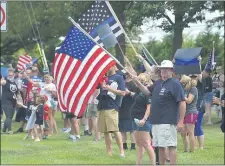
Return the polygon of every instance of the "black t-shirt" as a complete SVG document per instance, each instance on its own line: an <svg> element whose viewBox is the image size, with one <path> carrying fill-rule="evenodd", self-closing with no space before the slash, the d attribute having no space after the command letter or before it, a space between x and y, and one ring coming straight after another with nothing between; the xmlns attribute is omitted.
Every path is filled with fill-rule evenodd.
<svg viewBox="0 0 225 166"><path fill-rule="evenodd" d="M198 89L198 98L197 105L197 109L200 110L200 109L203 105L203 99L204 93L203 84L199 81L198 80L196 88Z"/></svg>
<svg viewBox="0 0 225 166"><path fill-rule="evenodd" d="M118 111L119 111L120 105L121 107L123 97L119 95L117 95L111 92L109 92L100 88L100 93L97 99L99 100L98 107L99 110L109 110L114 109ZM119 74L115 74L113 75L108 77L107 85L110 85L113 89L122 90L120 91L125 91L125 82L122 76L118 75Z"/></svg>
<svg viewBox="0 0 225 166"><path fill-rule="evenodd" d="M150 96L147 96L140 92L138 93L136 93L133 97L134 102L132 106L131 107L131 115L132 119L136 118L140 120L143 119L144 116L147 108L148 103L149 104L151 104L151 101Z"/></svg>
<svg viewBox="0 0 225 166"><path fill-rule="evenodd" d="M208 78L203 78L202 81L204 89L204 93L211 92L212 92L212 78L210 77L206 77Z"/></svg>
<svg viewBox="0 0 225 166"><path fill-rule="evenodd" d="M124 95L121 106L119 110L119 118L125 120L130 120L132 119L131 116L130 110L133 103L133 99L130 95L126 95L125 97ZM139 91L134 82L130 81L131 82L126 82L126 88L130 91L136 93Z"/></svg>
<svg viewBox="0 0 225 166"><path fill-rule="evenodd" d="M6 84L2 86L2 101L1 99L2 105L6 105L15 107L16 105L16 96L18 92L18 88L15 82L12 82L8 80L6 80Z"/></svg>
<svg viewBox="0 0 225 166"><path fill-rule="evenodd" d="M149 88L149 92L150 90L152 95L151 100L151 107L150 120L151 124L171 124L176 125L179 112L178 113L179 107L179 102L185 100L184 90L181 84L178 79L172 78L170 78L165 81L161 80L161 79L156 81L153 85L153 86Z"/></svg>
<svg viewBox="0 0 225 166"><path fill-rule="evenodd" d="M41 120L43 120L44 112L44 108L43 104L39 104L41 105L38 105L36 112L36 119Z"/></svg>

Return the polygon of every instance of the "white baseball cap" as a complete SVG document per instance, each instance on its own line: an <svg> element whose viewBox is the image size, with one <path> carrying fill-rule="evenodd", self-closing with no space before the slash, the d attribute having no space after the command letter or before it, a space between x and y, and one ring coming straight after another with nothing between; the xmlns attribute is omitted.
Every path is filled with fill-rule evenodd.
<svg viewBox="0 0 225 166"><path fill-rule="evenodd" d="M160 66L156 66L159 68L174 68L172 61L168 60L164 60L162 61Z"/></svg>

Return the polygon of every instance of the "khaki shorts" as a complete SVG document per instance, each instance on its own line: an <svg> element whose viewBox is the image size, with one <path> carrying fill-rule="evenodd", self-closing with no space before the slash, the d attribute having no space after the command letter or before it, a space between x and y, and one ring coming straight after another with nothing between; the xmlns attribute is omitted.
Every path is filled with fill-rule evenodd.
<svg viewBox="0 0 225 166"><path fill-rule="evenodd" d="M119 131L118 122L118 111L117 111L113 109L111 110L103 110L99 111L98 121L98 125L100 132L104 133L109 132L117 132Z"/></svg>
<svg viewBox="0 0 225 166"><path fill-rule="evenodd" d="M85 115L85 117L89 118L93 117L97 117L97 105L95 104L88 104Z"/></svg>
<svg viewBox="0 0 225 166"><path fill-rule="evenodd" d="M152 138L153 146L156 147L177 147L177 132L176 127L175 125L167 124L161 124L157 125L152 125L152 130L153 140Z"/></svg>

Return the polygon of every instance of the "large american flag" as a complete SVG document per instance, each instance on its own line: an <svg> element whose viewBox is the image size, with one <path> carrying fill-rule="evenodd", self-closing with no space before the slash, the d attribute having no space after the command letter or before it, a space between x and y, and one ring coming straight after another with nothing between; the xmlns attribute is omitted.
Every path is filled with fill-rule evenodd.
<svg viewBox="0 0 225 166"><path fill-rule="evenodd" d="M17 67L18 71L21 71L26 69L26 65L32 63L32 57L27 54L19 56L18 63L17 62Z"/></svg>
<svg viewBox="0 0 225 166"><path fill-rule="evenodd" d="M92 36L94 40L100 44L101 46L105 46L104 45L102 42L102 41L98 35L97 30L100 27L106 24L108 24L110 27L113 33L116 37L119 37L122 33L123 35L123 30L121 29L120 24L116 21L108 7L105 1L96 1L94 2L93 2L86 12L82 14L80 18L78 20L79 25L84 29Z"/></svg>
<svg viewBox="0 0 225 166"><path fill-rule="evenodd" d="M82 115L86 108L86 106L90 97L98 85L101 79L112 66L116 64L116 63L102 48L97 45L80 31L77 27L72 27L72 28L65 39L60 49L56 50L55 58L53 64L53 75L56 83L59 105L62 112L69 112L73 113L78 117Z"/></svg>
<svg viewBox="0 0 225 166"><path fill-rule="evenodd" d="M214 52L214 48L213 47L208 56L207 64L206 62L205 70L206 69L214 70L212 69L214 69L216 64Z"/></svg>

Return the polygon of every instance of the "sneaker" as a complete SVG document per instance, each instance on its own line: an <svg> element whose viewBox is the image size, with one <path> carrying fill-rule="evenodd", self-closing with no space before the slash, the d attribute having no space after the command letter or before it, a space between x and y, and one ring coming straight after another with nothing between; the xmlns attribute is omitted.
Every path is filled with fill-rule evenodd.
<svg viewBox="0 0 225 166"><path fill-rule="evenodd" d="M80 140L80 135L76 135L76 139L79 140Z"/></svg>
<svg viewBox="0 0 225 166"><path fill-rule="evenodd" d="M8 134L12 135L13 133L13 131L8 131Z"/></svg>
<svg viewBox="0 0 225 166"><path fill-rule="evenodd" d="M46 135L41 138L43 139L48 139L48 135L47 137Z"/></svg>
<svg viewBox="0 0 225 166"><path fill-rule="evenodd" d="M71 128L67 128L64 132L65 133L69 133L71 130Z"/></svg>
<svg viewBox="0 0 225 166"><path fill-rule="evenodd" d="M76 137L73 135L71 135L67 138L70 139L74 142L76 141Z"/></svg>
<svg viewBox="0 0 225 166"><path fill-rule="evenodd" d="M89 133L88 130L85 130L84 132L84 136L88 136Z"/></svg>
<svg viewBox="0 0 225 166"><path fill-rule="evenodd" d="M125 158L125 154L120 154L120 158Z"/></svg>
<svg viewBox="0 0 225 166"><path fill-rule="evenodd" d="M35 142L40 142L40 139L38 138L33 141Z"/></svg>
<svg viewBox="0 0 225 166"><path fill-rule="evenodd" d="M32 139L34 139L34 136L31 136Z"/></svg>

